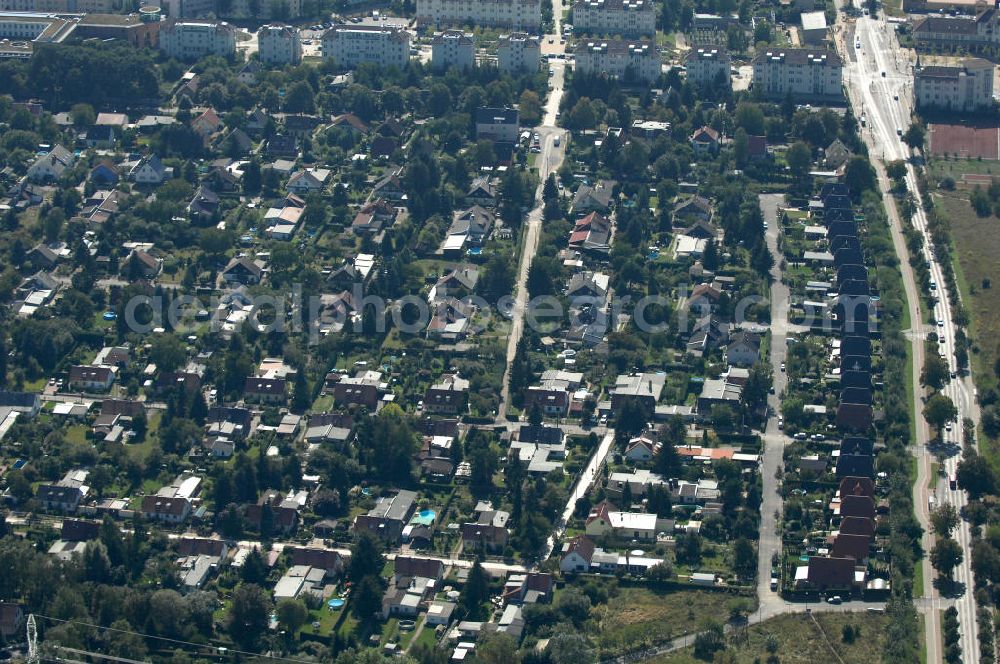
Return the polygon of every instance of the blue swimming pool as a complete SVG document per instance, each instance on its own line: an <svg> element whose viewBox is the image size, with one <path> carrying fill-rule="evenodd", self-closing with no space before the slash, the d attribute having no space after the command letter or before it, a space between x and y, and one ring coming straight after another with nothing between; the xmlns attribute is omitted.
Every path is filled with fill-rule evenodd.
<svg viewBox="0 0 1000 664"><path fill-rule="evenodd" d="M330 609L338 609L343 607L345 603L345 600L338 598L334 598L329 600L327 604Z"/></svg>

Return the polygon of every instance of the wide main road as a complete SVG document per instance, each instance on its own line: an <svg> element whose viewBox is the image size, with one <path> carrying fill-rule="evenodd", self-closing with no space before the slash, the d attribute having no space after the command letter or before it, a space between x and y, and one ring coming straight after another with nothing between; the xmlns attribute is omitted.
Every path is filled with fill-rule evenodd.
<svg viewBox="0 0 1000 664"><path fill-rule="evenodd" d="M845 79L857 114L867 120L861 132L872 157L885 161L906 161L906 180L909 190L915 194L917 206L911 223L923 238L922 254L929 267L938 300L932 313L933 326L925 326L914 281L894 204L888 207L910 304L915 377L919 375L924 340L930 331L936 331L939 339L939 351L946 359L951 370L955 373L955 325L941 265L934 254L925 211L920 204L915 168L908 162L911 152L898 135L909 127L912 104L912 54L900 48L893 27L883 19L865 16L855 21L853 34L838 42L847 64ZM918 457L918 480L914 487L915 510L924 528L928 531L928 504L933 494L936 503L949 502L960 510L967 502L964 492L951 489L945 476L929 482L932 457L929 445L934 439L922 417L922 390L916 384L914 408L917 420L917 439L913 445ZM979 661L979 654L971 564L969 524L962 520L953 535L964 549L964 561L953 573L957 588L954 604L959 612L962 651L964 661ZM923 563L924 577L925 617L929 661L941 661L942 649L935 608L943 608L952 602L937 595L930 566L925 557ZM977 419L978 413L972 394L971 377L952 379L943 391L956 405L960 417L944 440L960 445L963 438L962 417ZM892 202L889 182L881 165L877 170L884 199ZM958 457L954 455L944 461L946 476L954 475ZM926 551L931 547L934 539L927 532L923 543Z"/></svg>

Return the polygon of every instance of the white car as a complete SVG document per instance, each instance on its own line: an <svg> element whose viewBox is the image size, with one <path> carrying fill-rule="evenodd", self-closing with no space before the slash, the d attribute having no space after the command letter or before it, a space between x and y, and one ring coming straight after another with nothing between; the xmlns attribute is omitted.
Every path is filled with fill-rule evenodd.
<svg viewBox="0 0 1000 664"><path fill-rule="evenodd" d="M938 320L937 323L938 328L944 328L944 321L942 320Z"/></svg>
<svg viewBox="0 0 1000 664"><path fill-rule="evenodd" d="M952 430L952 424L951 422L947 422L945 425L945 429L947 432L951 432Z"/></svg>

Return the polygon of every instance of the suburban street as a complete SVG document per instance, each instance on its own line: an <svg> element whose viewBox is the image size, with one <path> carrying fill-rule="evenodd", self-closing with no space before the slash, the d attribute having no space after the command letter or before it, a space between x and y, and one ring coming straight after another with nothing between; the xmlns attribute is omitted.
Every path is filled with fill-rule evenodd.
<svg viewBox="0 0 1000 664"><path fill-rule="evenodd" d="M536 163L538 167L539 183L535 193L535 204L524 222L523 243L515 287L515 302L512 314L501 397L501 402L498 409L498 420L502 421L506 416L509 397L510 368L514 359L518 344L523 334L524 319L528 303L527 280L531 265L538 248L543 213L542 191L545 179L560 168L565 151L566 131L556 127L556 116L562 96L565 69L563 61L555 60L550 63L555 73L550 80L552 87L545 104L543 124L533 130L540 135L541 152L537 154ZM560 145L556 145L557 136L560 140Z"/></svg>
<svg viewBox="0 0 1000 664"><path fill-rule="evenodd" d="M853 32L847 31L837 43L847 62L845 81L858 114L867 120L861 131L873 159L882 159L883 163L875 163L881 190L886 201L892 201L891 184L884 170L884 162L910 159L910 150L898 135L909 127L912 90L912 63L908 52L900 48L892 26L881 18L857 18ZM914 507L925 533L922 545L928 552L934 543L929 524L929 500L933 495L937 505L948 501L961 511L967 500L964 491L950 489L947 478L953 476L959 457L956 452L944 460L943 475L931 481L931 464L935 459L929 446L935 437L922 417L923 390L918 381L924 361L924 341L932 330L940 339L940 351L952 371L957 371L955 360L955 329L941 266L934 256L927 227L927 218L917 196L913 225L924 237L922 253L929 266L939 302L931 313L936 324L926 324L902 232L902 223L894 204L887 207L908 299L911 323L909 334L913 349L914 402L917 436L912 448L918 459L918 476L914 488ZM964 561L953 573L957 588L954 603L959 612L963 657L968 661L978 661L979 657L971 567L970 535L968 523L962 520L953 535L965 552ZM977 419L978 413L972 395L972 378L966 375L950 381L942 392L954 402L960 415L945 438L957 452L963 438L962 417ZM942 650L937 610L925 610L928 661L940 661ZM940 597L933 583L934 572L926 556L922 562L925 608L945 609L952 601ZM906 182L910 191L917 193L917 180L913 165L907 162Z"/></svg>
<svg viewBox="0 0 1000 664"><path fill-rule="evenodd" d="M772 559L782 551L782 541L777 529L783 503L776 475L783 466L783 450L787 438L777 425L777 417L770 417L762 434L761 463L760 469L763 487L758 552L757 594L762 614L786 604L777 592L770 587ZM772 281L770 291L771 323L771 344L769 352L773 373L774 394L768 397L768 406L780 414L780 399L786 384L787 375L779 369L786 359L787 346L789 289L781 280L781 253L778 247L778 209L784 199L783 194L761 194L759 200L764 219L768 226L766 233L766 242L774 260L771 272Z"/></svg>

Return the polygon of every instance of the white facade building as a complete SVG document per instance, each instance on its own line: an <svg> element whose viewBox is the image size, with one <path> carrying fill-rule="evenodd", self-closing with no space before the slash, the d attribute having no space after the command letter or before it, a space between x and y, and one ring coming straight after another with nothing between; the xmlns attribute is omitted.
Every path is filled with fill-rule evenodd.
<svg viewBox="0 0 1000 664"><path fill-rule="evenodd" d="M497 51L499 72L507 74L516 74L520 72L532 72L537 71L540 61L541 47L539 38L525 33L514 33L500 37Z"/></svg>
<svg viewBox="0 0 1000 664"><path fill-rule="evenodd" d="M917 108L932 108L962 112L971 112L991 107L994 103L993 95L994 65L984 59L970 58L962 61L956 66L920 66L915 70L914 87Z"/></svg>
<svg viewBox="0 0 1000 664"><path fill-rule="evenodd" d="M589 33L628 36L654 36L656 29L656 10L651 0L577 0L573 4L573 24L576 31Z"/></svg>
<svg viewBox="0 0 1000 664"><path fill-rule="evenodd" d="M468 25L502 27L518 30L539 31L541 26L541 5L539 0L417 0L417 21L419 25Z"/></svg>
<svg viewBox="0 0 1000 664"><path fill-rule="evenodd" d="M431 63L434 69L442 70L454 67L460 69L471 69L475 64L475 41L473 35L464 33L460 30L448 30L434 36L432 40L432 52Z"/></svg>
<svg viewBox="0 0 1000 664"><path fill-rule="evenodd" d="M404 68L409 60L410 34L404 30L387 27L343 24L334 26L324 34L322 39L323 55L325 59L333 59L337 65L343 68L353 68L362 63L368 62L383 67L393 67Z"/></svg>
<svg viewBox="0 0 1000 664"><path fill-rule="evenodd" d="M688 81L702 85L710 85L721 79L725 81L726 85L731 87L731 58L727 50L720 46L706 46L689 50L685 62Z"/></svg>
<svg viewBox="0 0 1000 664"><path fill-rule="evenodd" d="M299 64L302 59L302 47L299 29L292 26L277 24L263 25L258 32L258 52L261 61L270 64Z"/></svg>
<svg viewBox="0 0 1000 664"><path fill-rule="evenodd" d="M159 47L166 55L182 60L192 60L210 55L231 56L235 53L235 29L226 22L216 22L184 20L180 21L168 21L162 26L159 35Z"/></svg>
<svg viewBox="0 0 1000 664"><path fill-rule="evenodd" d="M835 51L824 49L789 48L785 49L768 49L753 59L753 88L764 98L781 99L790 94L796 99L839 100L843 98L842 82L843 68L843 61Z"/></svg>
<svg viewBox="0 0 1000 664"><path fill-rule="evenodd" d="M576 71L586 74L601 75L623 79L631 77L637 80L649 82L657 79L661 72L661 62L655 43L648 41L632 41L606 40L604 41L590 41L580 44L576 53Z"/></svg>

